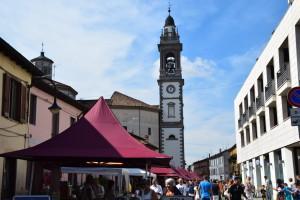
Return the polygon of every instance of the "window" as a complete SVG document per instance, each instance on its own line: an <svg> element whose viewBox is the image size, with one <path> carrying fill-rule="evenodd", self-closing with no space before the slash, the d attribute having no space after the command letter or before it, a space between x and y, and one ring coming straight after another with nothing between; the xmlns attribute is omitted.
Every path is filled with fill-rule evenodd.
<svg viewBox="0 0 300 200"><path fill-rule="evenodd" d="M171 135L166 139L169 140L176 140L178 139L174 136L176 135Z"/></svg>
<svg viewBox="0 0 300 200"><path fill-rule="evenodd" d="M58 134L59 132L59 113L54 113L56 114L52 114L52 137Z"/></svg>
<svg viewBox="0 0 300 200"><path fill-rule="evenodd" d="M22 85L21 82L15 79L11 76L8 74L4 74L3 77L3 82L2 111L2 115L7 118L15 120L20 122L25 123L27 122L27 118L26 111L28 102L27 99L28 90L27 90L26 86Z"/></svg>
<svg viewBox="0 0 300 200"><path fill-rule="evenodd" d="M37 97L35 95L31 94L30 97L30 112L29 123L35 125L36 123L36 115L37 101Z"/></svg>
<svg viewBox="0 0 300 200"><path fill-rule="evenodd" d="M277 125L278 124L277 117L277 111L276 106L274 107L269 107L270 120L270 124L271 128Z"/></svg>
<svg viewBox="0 0 300 200"><path fill-rule="evenodd" d="M252 124L252 132L253 140L257 139L257 127L256 122L255 120Z"/></svg>
<svg viewBox="0 0 300 200"><path fill-rule="evenodd" d="M259 117L260 121L260 133L262 136L265 132L266 134L266 123L265 116L263 115Z"/></svg>
<svg viewBox="0 0 300 200"><path fill-rule="evenodd" d="M148 128L148 135L151 135L151 128Z"/></svg>
<svg viewBox="0 0 300 200"><path fill-rule="evenodd" d="M169 102L168 105L168 117L170 118L174 118L175 116L175 103L171 102Z"/></svg>
<svg viewBox="0 0 300 200"><path fill-rule="evenodd" d="M244 133L245 132L241 132L240 134L241 138L241 146L244 147L245 146Z"/></svg>
<svg viewBox="0 0 300 200"><path fill-rule="evenodd" d="M75 123L76 119L74 117L70 117L70 125L73 125Z"/></svg>
<svg viewBox="0 0 300 200"><path fill-rule="evenodd" d="M283 118L284 120L290 117L290 109L293 107L288 103L287 99L287 96L282 96L282 104Z"/></svg>
<svg viewBox="0 0 300 200"><path fill-rule="evenodd" d="M250 135L249 127L247 127L246 130L246 144L249 144L251 142Z"/></svg>

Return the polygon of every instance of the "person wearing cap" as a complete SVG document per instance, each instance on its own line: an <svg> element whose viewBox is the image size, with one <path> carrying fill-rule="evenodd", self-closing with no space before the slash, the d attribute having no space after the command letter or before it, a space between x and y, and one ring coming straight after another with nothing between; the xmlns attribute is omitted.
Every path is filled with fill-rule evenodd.
<svg viewBox="0 0 300 200"><path fill-rule="evenodd" d="M230 200L241 200L242 198L241 196L243 195L244 196L246 200L248 200L248 199L244 191L244 187L240 184L240 180L239 177L235 177L234 180L234 181L233 185L231 185L228 192L230 195Z"/></svg>

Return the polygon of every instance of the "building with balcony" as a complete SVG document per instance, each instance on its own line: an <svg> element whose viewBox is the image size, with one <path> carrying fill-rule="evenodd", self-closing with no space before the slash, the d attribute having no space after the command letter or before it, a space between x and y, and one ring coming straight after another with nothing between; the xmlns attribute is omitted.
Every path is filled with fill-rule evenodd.
<svg viewBox="0 0 300 200"><path fill-rule="evenodd" d="M292 87L299 86L300 68L300 1L291 1L290 5L252 69L238 93L234 101L235 118L236 126L237 162L241 164L241 173L244 180L247 176L251 176L257 188L264 183L264 175L268 176L275 185L277 179L282 179L288 183L288 178L292 178L296 175L300 174L300 143L298 127L291 126L290 111L291 106L287 103L287 96L288 92Z"/></svg>

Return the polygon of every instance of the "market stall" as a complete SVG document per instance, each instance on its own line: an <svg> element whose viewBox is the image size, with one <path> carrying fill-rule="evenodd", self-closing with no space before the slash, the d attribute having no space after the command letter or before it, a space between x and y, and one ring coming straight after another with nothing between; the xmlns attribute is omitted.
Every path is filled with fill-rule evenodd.
<svg viewBox="0 0 300 200"><path fill-rule="evenodd" d="M12 159L21 159L35 162L31 165L32 176L30 189L32 193L40 193L43 186L43 174L46 168L51 174L51 189L59 194L59 178L61 174L60 167L136 167L143 168L147 171L150 166L169 166L169 162L171 157L154 151L146 147L131 136L127 132L118 121L106 103L102 96L93 107L76 123L61 133L46 141L33 147L17 151L1 154L0 156Z"/></svg>

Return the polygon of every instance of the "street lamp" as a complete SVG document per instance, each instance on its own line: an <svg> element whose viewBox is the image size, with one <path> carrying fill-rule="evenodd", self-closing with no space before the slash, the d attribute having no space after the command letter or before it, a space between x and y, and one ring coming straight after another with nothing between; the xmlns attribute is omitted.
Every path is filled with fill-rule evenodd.
<svg viewBox="0 0 300 200"><path fill-rule="evenodd" d="M48 76L39 76L35 77L32 78L36 79L44 79L48 81L53 85L55 92L54 99L53 104L49 107L48 108L49 112L50 110L52 114L56 114L59 113L60 109L61 111L61 107L57 104L56 98L56 94L58 90L57 91L56 85L52 79L47 77Z"/></svg>
<svg viewBox="0 0 300 200"><path fill-rule="evenodd" d="M54 100L53 104L47 109L49 110L54 114L60 113L59 112L61 109L60 105L59 107L56 101L56 96L54 96Z"/></svg>

